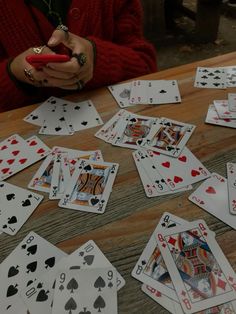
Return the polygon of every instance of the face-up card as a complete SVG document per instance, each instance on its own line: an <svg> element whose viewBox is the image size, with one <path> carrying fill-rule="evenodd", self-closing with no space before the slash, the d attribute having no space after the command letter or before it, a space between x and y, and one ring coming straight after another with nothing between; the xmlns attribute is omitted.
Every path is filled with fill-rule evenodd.
<svg viewBox="0 0 236 314"><path fill-rule="evenodd" d="M177 301L178 299L173 286L171 279L169 275L168 270L163 259L156 241L156 235L158 231L176 227L177 225L181 225L189 222L169 213L165 212L161 218L158 224L141 255L132 272L132 276L137 279L144 283L153 287L162 293L168 296Z"/></svg>
<svg viewBox="0 0 236 314"><path fill-rule="evenodd" d="M101 161L103 161L103 158L101 150L86 151L70 149L68 148L56 146L55 145L52 149L52 154L63 153L67 154L68 159L76 159L80 158Z"/></svg>
<svg viewBox="0 0 236 314"><path fill-rule="evenodd" d="M115 145L123 147L132 148L132 149L137 148L137 141L147 137L151 129L151 127L157 123L158 119L150 117L133 114L131 114L127 117L126 117L119 126L120 127L115 137L112 142L113 145Z"/></svg>
<svg viewBox="0 0 236 314"><path fill-rule="evenodd" d="M189 124L187 124L169 119L165 118L161 118L157 123L153 125L147 137L142 140L138 140L137 143L141 146L148 148L154 151L160 152L164 154L177 157L178 157L192 134L196 126Z"/></svg>
<svg viewBox="0 0 236 314"><path fill-rule="evenodd" d="M34 136L25 141L24 139L19 136L20 135L15 134L0 143L0 180L3 180L11 176L43 158L50 153L50 149L41 141L36 137Z"/></svg>
<svg viewBox="0 0 236 314"><path fill-rule="evenodd" d="M65 271L60 272L57 277L53 303L52 314L66 314L75 312L78 313L89 313L93 314L97 313L110 314L112 313L117 314L117 300L116 277L115 268L93 268L95 269L72 270L64 272Z"/></svg>
<svg viewBox="0 0 236 314"><path fill-rule="evenodd" d="M161 232L158 232L156 237L158 245L171 277L178 298L185 313L193 313L199 311L234 300L236 296L236 275L215 239L209 232L209 229L203 220L199 220L185 225Z"/></svg>
<svg viewBox="0 0 236 314"><path fill-rule="evenodd" d="M156 166L155 166L152 161L150 157L149 159L149 154L152 155L156 153L152 152L151 152L139 149L134 152L133 155L134 160L144 187L145 192L148 197L160 196L170 194L181 192L184 191L189 190L193 187L190 185L185 187L174 191L171 191L171 190L168 186L163 178L157 170Z"/></svg>
<svg viewBox="0 0 236 314"><path fill-rule="evenodd" d="M227 76L227 87L236 87L236 66L227 66L229 67L225 67L226 72Z"/></svg>
<svg viewBox="0 0 236 314"><path fill-rule="evenodd" d="M175 80L153 80L151 81L147 81L147 92L148 103L151 104L158 104L173 103L177 103L181 102L181 98L179 90L177 81Z"/></svg>
<svg viewBox="0 0 236 314"><path fill-rule="evenodd" d="M194 87L203 88L219 88L223 89L226 88L226 70L223 68L214 68L198 67L195 79Z"/></svg>
<svg viewBox="0 0 236 314"><path fill-rule="evenodd" d="M230 93L229 92L228 97L229 110L233 112L236 112L236 93Z"/></svg>
<svg viewBox="0 0 236 314"><path fill-rule="evenodd" d="M54 161L54 157L56 157L52 154L51 154L47 156L47 157L43 162L33 177L28 185L28 188L44 192L50 193L51 184Z"/></svg>
<svg viewBox="0 0 236 314"><path fill-rule="evenodd" d="M9 310L15 310L15 313L18 313L17 308L17 300L18 300L20 291L25 288L43 273L50 269L52 269L59 260L66 255L66 254L33 232L30 232L27 236L13 251L2 263L0 267L0 288L1 308L1 312Z"/></svg>
<svg viewBox="0 0 236 314"><path fill-rule="evenodd" d="M130 98L129 100L130 104L146 104L148 103L147 86L147 82L149 81L143 80L134 80L136 81L132 81L131 86Z"/></svg>
<svg viewBox="0 0 236 314"><path fill-rule="evenodd" d="M59 203L59 207L68 208L84 211L99 213L103 213L107 204L118 169L118 164L114 163L97 162L93 161L85 160L81 159L78 164L66 189L64 195Z"/></svg>
<svg viewBox="0 0 236 314"><path fill-rule="evenodd" d="M236 215L236 163L227 163L227 175L228 181L227 179L228 187L229 205L229 207L230 213Z"/></svg>
<svg viewBox="0 0 236 314"><path fill-rule="evenodd" d="M113 131L123 116L126 116L130 113L127 111L122 109L113 116L104 126L95 133L95 137L99 138L107 142L110 142L110 138L112 134L113 134L112 139L114 136Z"/></svg>
<svg viewBox="0 0 236 314"><path fill-rule="evenodd" d="M5 182L0 182L0 225L0 229L6 233L11 235L15 235L19 230L25 222L37 207L43 199L43 196L21 188Z"/></svg>
<svg viewBox="0 0 236 314"><path fill-rule="evenodd" d="M220 119L214 105L210 105L208 109L207 116L205 121L206 123L218 125L227 127L236 128L236 120L231 119L227 118L224 119Z"/></svg>
<svg viewBox="0 0 236 314"><path fill-rule="evenodd" d="M69 181L71 177L70 169L70 165L68 160L67 158L67 154L61 153L57 153L54 158L53 171L51 181L50 191L49 195L49 199L59 199L63 196L65 189L65 187Z"/></svg>
<svg viewBox="0 0 236 314"><path fill-rule="evenodd" d="M236 229L236 216L229 213L229 206L228 195L227 180L223 177L216 173L212 173L211 177L206 180L190 195L188 199L211 214L215 216L219 219L233 228Z"/></svg>
<svg viewBox="0 0 236 314"><path fill-rule="evenodd" d="M44 274L37 280L30 285L22 291L21 295L23 299L30 311L30 313L39 314L43 313L46 314L51 314L52 310L53 299L55 286L55 281L57 274L63 271L72 270L90 269L97 268L101 268L112 267L112 265L105 256L99 248L94 241L90 240L71 254L68 256L63 258L57 263L53 269ZM125 281L116 269L116 287L118 291L125 285Z"/></svg>
<svg viewBox="0 0 236 314"><path fill-rule="evenodd" d="M71 122L73 126L74 131L78 131L98 126L103 124L103 122L95 107L92 102L92 101L88 100L83 102L75 103L67 101L63 101L63 112L69 117Z"/></svg>
<svg viewBox="0 0 236 314"><path fill-rule="evenodd" d="M133 104L130 104L129 100L130 98L131 87L131 83L129 81L128 83L124 83L115 85L111 85L107 87L115 99L118 105L122 108L133 106Z"/></svg>
<svg viewBox="0 0 236 314"><path fill-rule="evenodd" d="M192 153L186 146L182 151L178 158L167 156L160 154L155 154L149 151L149 155L153 158L153 162L155 166L158 170L171 190L175 190L200 181L209 177L210 173L206 168Z"/></svg>
<svg viewBox="0 0 236 314"><path fill-rule="evenodd" d="M179 302L177 302L159 292L159 291L151 287L144 284L142 286L142 291L147 295L152 298L155 302L159 303L162 307L166 308L170 313L177 314L184 314L183 310ZM228 302L224 304L218 305L213 307L196 313L197 314L227 314L225 313L235 314L236 312L236 301L231 301L233 302Z"/></svg>
<svg viewBox="0 0 236 314"><path fill-rule="evenodd" d="M229 108L228 100L214 100L214 106L220 119L236 119L236 112L230 111Z"/></svg>

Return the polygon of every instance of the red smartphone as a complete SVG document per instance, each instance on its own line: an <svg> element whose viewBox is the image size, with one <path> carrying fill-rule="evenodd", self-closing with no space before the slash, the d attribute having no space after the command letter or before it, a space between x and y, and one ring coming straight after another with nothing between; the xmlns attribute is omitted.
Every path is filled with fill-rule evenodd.
<svg viewBox="0 0 236 314"><path fill-rule="evenodd" d="M37 69L39 69L51 62L66 62L70 60L70 58L68 55L54 54L32 54L34 55L30 55L26 56L26 61L36 68Z"/></svg>

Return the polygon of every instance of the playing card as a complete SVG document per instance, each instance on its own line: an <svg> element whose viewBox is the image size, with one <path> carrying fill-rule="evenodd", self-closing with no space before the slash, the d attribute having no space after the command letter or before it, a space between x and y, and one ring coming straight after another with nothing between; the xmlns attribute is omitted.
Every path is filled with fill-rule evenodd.
<svg viewBox="0 0 236 314"><path fill-rule="evenodd" d="M228 191L229 203L229 207L230 213L236 215L236 163L227 163L227 176L228 180L227 181Z"/></svg>
<svg viewBox="0 0 236 314"><path fill-rule="evenodd" d="M228 189L227 184L227 180L223 177L216 173L212 173L210 178L206 180L190 195L188 199L211 214L230 226L234 229L236 229L236 216L230 214L229 210Z"/></svg>
<svg viewBox="0 0 236 314"><path fill-rule="evenodd" d="M44 192L50 193L51 184L53 168L54 163L54 159L55 155L53 154L51 154L47 156L47 157L43 162L33 177L28 185L28 188Z"/></svg>
<svg viewBox="0 0 236 314"><path fill-rule="evenodd" d="M118 105L122 108L133 106L133 104L130 104L129 100L130 98L131 87L131 83L129 81L128 83L124 83L115 85L111 85L107 87L115 99Z"/></svg>
<svg viewBox="0 0 236 314"><path fill-rule="evenodd" d="M27 167L43 158L52 151L41 141L35 136L25 140L21 137L19 135L15 134L6 139L0 143L0 180L3 180L11 176Z"/></svg>
<svg viewBox="0 0 236 314"><path fill-rule="evenodd" d="M108 267L110 268L100 268L76 270L63 271L59 273L57 277L53 303L52 314L66 314L75 312L78 313L87 313L94 314L100 312L106 314L117 314L117 300L116 277L116 273L114 268Z"/></svg>
<svg viewBox="0 0 236 314"><path fill-rule="evenodd" d="M128 115L129 113L129 112L123 109L119 110L110 120L103 125L101 129L100 129L95 133L95 137L99 138L107 142L111 136L111 134L119 121L122 117Z"/></svg>
<svg viewBox="0 0 236 314"><path fill-rule="evenodd" d="M74 131L78 131L98 126L103 124L103 122L101 118L91 100L86 100L86 101L75 103L67 101L64 101L63 108L63 112L67 115L65 116L70 117L70 120L73 126Z"/></svg>
<svg viewBox="0 0 236 314"><path fill-rule="evenodd" d="M147 81L145 80L136 80L131 82L131 87L129 103L134 105L137 104L146 104L148 103L147 86Z"/></svg>
<svg viewBox="0 0 236 314"><path fill-rule="evenodd" d="M155 155L152 151L149 151L149 155L152 159L155 166L171 190L179 189L200 181L209 177L211 173L204 166L192 153L186 146L182 151L180 155L176 158L156 153Z"/></svg>
<svg viewBox="0 0 236 314"><path fill-rule="evenodd" d="M195 125L188 124L165 118L160 118L158 123L153 124L150 131L145 138L141 139L142 140L137 140L137 144L148 149L162 153L168 155L178 157L195 129Z"/></svg>
<svg viewBox="0 0 236 314"><path fill-rule="evenodd" d="M20 291L25 288L42 274L50 269L53 269L54 265L66 254L42 238L34 232L30 232L27 236L0 265L0 290L1 308L1 312L8 313L8 310L16 311L12 313L18 313L18 305L20 296Z"/></svg>
<svg viewBox="0 0 236 314"><path fill-rule="evenodd" d="M167 230L157 233L156 237L157 243L170 275L178 298L185 313L192 313L231 301L236 299L236 275L215 239L209 232L209 229L203 220L198 220L187 225L179 226L172 230Z"/></svg>
<svg viewBox="0 0 236 314"><path fill-rule="evenodd" d="M236 85L236 66L227 66L229 67L225 67L227 78L227 87L235 87Z"/></svg>
<svg viewBox="0 0 236 314"><path fill-rule="evenodd" d="M162 307L166 308L170 313L177 314L184 314L183 310L179 302L177 302L159 292L159 291L151 287L144 284L142 286L142 291L147 295L152 298L155 302L159 303ZM213 306L214 307L195 313L198 314L224 314L228 313L232 314L236 314L236 301L232 301L221 305Z"/></svg>
<svg viewBox="0 0 236 314"><path fill-rule="evenodd" d="M18 187L6 182L0 182L0 229L6 233L11 235L15 235L40 203L43 199L43 196L32 192L22 188Z"/></svg>
<svg viewBox="0 0 236 314"><path fill-rule="evenodd" d="M138 261L132 271L132 276L142 282L153 287L162 293L177 301L178 299L173 286L171 279L169 275L168 270L163 259L156 240L156 234L162 230L176 227L176 226L188 223L187 221L167 212L165 212L162 216L154 231L149 240Z"/></svg>
<svg viewBox="0 0 236 314"><path fill-rule="evenodd" d="M181 102L181 98L179 90L177 81L175 80L150 80L152 81L147 81L146 90L148 104L158 104L173 103L177 103Z"/></svg>
<svg viewBox="0 0 236 314"><path fill-rule="evenodd" d="M133 149L137 148L137 141L142 139L143 138L147 137L151 129L151 127L157 123L158 119L150 117L133 114L131 114L125 118L119 126L119 129L116 135L112 141L112 144L118 146L125 147Z"/></svg>
<svg viewBox="0 0 236 314"><path fill-rule="evenodd" d="M119 165L115 163L110 163L100 162L85 160L81 159L78 164L75 170L62 198L59 203L59 207L68 208L84 211L92 212L97 213L103 213L109 198Z"/></svg>
<svg viewBox="0 0 236 314"><path fill-rule="evenodd" d="M176 193L192 189L192 186L187 186L183 188L173 191L169 188L165 181L158 171L156 167L149 156L149 154L155 154L154 152L150 152L145 150L140 149L133 152L133 157L140 176L145 192L148 197L152 197L159 196Z"/></svg>
<svg viewBox="0 0 236 314"><path fill-rule="evenodd" d="M52 154L62 153L67 155L68 160L74 159L78 159L80 158L93 160L98 161L103 161L103 158L101 150L85 151L71 149L63 147L55 146L52 149Z"/></svg>
<svg viewBox="0 0 236 314"><path fill-rule="evenodd" d="M226 70L223 68L214 68L198 67L197 70L194 85L194 87L205 88L219 88L223 89L227 87L226 84Z"/></svg>
<svg viewBox="0 0 236 314"><path fill-rule="evenodd" d="M236 119L236 112L230 111L229 109L228 100L214 100L214 106L220 119Z"/></svg>
<svg viewBox="0 0 236 314"><path fill-rule="evenodd" d="M236 93L229 93L228 96L228 100L229 110L235 113L236 113Z"/></svg>
<svg viewBox="0 0 236 314"><path fill-rule="evenodd" d="M231 119L227 118L223 119L220 119L214 105L211 104L208 109L207 116L205 122L211 124L212 124L229 127L234 128L236 128L236 120Z"/></svg>
<svg viewBox="0 0 236 314"><path fill-rule="evenodd" d="M68 112L64 112L64 107L59 105L55 105L47 111L47 115L44 118L43 124L42 125L39 131L39 134L56 135L70 135L74 134L74 130L70 116L66 113Z"/></svg>
<svg viewBox="0 0 236 314"><path fill-rule="evenodd" d="M50 190L49 197L49 199L61 199L65 191L65 187L68 183L71 177L70 166L70 164L67 157L67 154L63 153L57 153L54 158L53 170L52 174Z"/></svg>
<svg viewBox="0 0 236 314"><path fill-rule="evenodd" d="M56 264L54 268L40 276L40 278L35 281L22 291L21 295L23 299L31 313L38 314L52 314L52 308L55 285L55 281L57 274L64 271L73 270L100 268L112 267L112 265L105 256L99 248L94 241L90 240L71 254L63 258ZM116 287L118 291L125 285L125 281L116 269Z"/></svg>

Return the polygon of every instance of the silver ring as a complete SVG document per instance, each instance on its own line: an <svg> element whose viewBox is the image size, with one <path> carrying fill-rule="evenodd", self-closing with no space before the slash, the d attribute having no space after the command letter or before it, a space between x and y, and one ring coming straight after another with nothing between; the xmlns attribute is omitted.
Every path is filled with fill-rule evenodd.
<svg viewBox="0 0 236 314"><path fill-rule="evenodd" d="M80 54L74 53L73 52L72 57L76 58L77 61L80 66L81 67L85 65L87 61L87 56L83 53L78 53Z"/></svg>
<svg viewBox="0 0 236 314"><path fill-rule="evenodd" d="M24 73L27 79L31 81L31 82L35 82L35 80L32 73L32 69L24 69Z"/></svg>
<svg viewBox="0 0 236 314"><path fill-rule="evenodd" d="M65 34L67 40L69 36L69 31L68 27L62 24L59 24L56 28L56 30L62 30Z"/></svg>
<svg viewBox="0 0 236 314"><path fill-rule="evenodd" d="M45 45L41 46L32 48L34 53L37 54L41 54L43 50L46 46L47 45Z"/></svg>

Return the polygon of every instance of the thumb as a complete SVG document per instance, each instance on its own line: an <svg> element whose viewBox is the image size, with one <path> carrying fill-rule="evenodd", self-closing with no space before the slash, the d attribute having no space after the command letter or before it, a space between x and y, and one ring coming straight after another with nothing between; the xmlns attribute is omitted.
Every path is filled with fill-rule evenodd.
<svg viewBox="0 0 236 314"><path fill-rule="evenodd" d="M48 46L53 47L58 45L62 43L63 44L67 47L70 48L69 43L69 33L67 33L61 30L55 30L52 34L48 42Z"/></svg>

